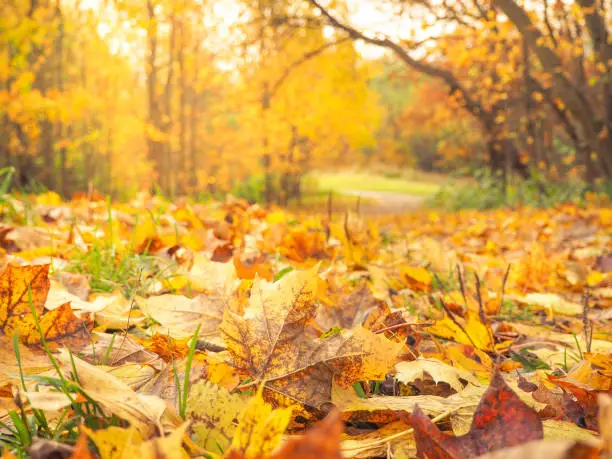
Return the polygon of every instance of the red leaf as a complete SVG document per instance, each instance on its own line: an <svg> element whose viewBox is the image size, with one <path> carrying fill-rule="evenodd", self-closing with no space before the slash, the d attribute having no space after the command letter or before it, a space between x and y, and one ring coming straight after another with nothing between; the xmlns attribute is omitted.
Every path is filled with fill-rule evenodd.
<svg viewBox="0 0 612 459"><path fill-rule="evenodd" d="M474 457L500 449L518 445L543 438L543 426L538 414L521 400L506 384L500 374L496 373L492 379L491 384L483 396L476 410L470 431L465 435L457 437L443 432L417 407L411 417L411 424L415 432L418 456L433 459L454 459Z"/></svg>

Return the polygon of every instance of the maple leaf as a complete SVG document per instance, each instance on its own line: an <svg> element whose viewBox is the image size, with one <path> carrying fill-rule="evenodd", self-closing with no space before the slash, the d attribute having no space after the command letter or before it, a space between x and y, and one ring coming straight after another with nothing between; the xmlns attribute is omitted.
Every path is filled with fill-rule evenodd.
<svg viewBox="0 0 612 459"><path fill-rule="evenodd" d="M543 429L542 422L536 412L526 404L509 388L499 373L495 373L476 410L470 431L464 435L455 437L440 431L438 427L417 407L410 418L410 422L414 429L419 457L426 456L430 459L445 459L473 457L492 451L518 445L543 438Z"/></svg>
<svg viewBox="0 0 612 459"><path fill-rule="evenodd" d="M291 408L285 408L273 409L271 405L265 402L262 395L262 387L251 400L241 414L227 457L238 457L248 459L264 458L269 456L280 443L282 436L289 424L291 417Z"/></svg>
<svg viewBox="0 0 612 459"><path fill-rule="evenodd" d="M94 431L84 426L80 428L91 439L98 449L101 459L120 459L124 458L155 459L159 458L170 459L185 459L189 457L181 445L187 428L186 422L166 437L153 438L145 441L136 427L123 428L112 426L106 429Z"/></svg>
<svg viewBox="0 0 612 459"><path fill-rule="evenodd" d="M506 448L479 456L479 459L513 459L536 458L546 457L548 459L568 459L572 458L587 459L599 459L600 455L597 447L577 441L566 440L550 441L542 440L544 441L535 441L510 448Z"/></svg>
<svg viewBox="0 0 612 459"><path fill-rule="evenodd" d="M325 417L325 419L317 423L302 436L291 439L282 445L280 449L271 455L271 459L319 459L323 458L330 459L340 459L343 457L340 451L340 439L343 429L343 425L339 410L334 410Z"/></svg>
<svg viewBox="0 0 612 459"><path fill-rule="evenodd" d="M38 265L17 267L12 265L7 265L0 275L0 327L7 335L11 335L13 331L19 328L19 321L24 317L32 314L31 304L37 315L41 316L44 311L44 306L50 286L50 282L48 278L49 265Z"/></svg>
<svg viewBox="0 0 612 459"><path fill-rule="evenodd" d="M49 265L13 266L8 264L0 274L0 327L6 336L10 336L17 332L22 343L30 345L40 344L43 335L46 341L69 343L73 347L82 345L88 340L92 323L88 321L75 316L68 302L53 310L45 312L45 304L50 287L50 282L48 277ZM37 319L34 314L38 317L38 326Z"/></svg>
<svg viewBox="0 0 612 459"><path fill-rule="evenodd" d="M316 323L319 324L322 330L328 330L335 326L346 329L352 328L363 322L366 317L374 310L384 308L389 309L383 301L377 300L366 283L362 282L360 285L349 293L338 297L331 305L322 304L317 312Z"/></svg>
<svg viewBox="0 0 612 459"><path fill-rule="evenodd" d="M268 456L271 459L341 459L343 456L340 449L340 442L343 429L343 424L341 420L341 415L338 410L334 410L325 417L325 419L317 423L303 435L291 438L282 444L281 447ZM231 450L226 457L229 459L245 459L245 455L235 450Z"/></svg>
<svg viewBox="0 0 612 459"><path fill-rule="evenodd" d="M495 351L495 344L493 340L493 332L488 324L483 324L478 315L472 311L466 311L467 319L463 320L454 314L454 320L447 314L440 320L436 321L434 325L426 328L427 331L437 336L464 344L470 344L479 349L486 351ZM462 325L460 321L464 322Z"/></svg>
<svg viewBox="0 0 612 459"><path fill-rule="evenodd" d="M211 452L222 453L230 446L238 424L238 420L247 405L246 399L237 394L233 394L223 388L206 381L199 381L190 389L186 413L187 419L192 421L193 440L200 446Z"/></svg>
<svg viewBox="0 0 612 459"><path fill-rule="evenodd" d="M162 333L170 333L172 337L179 338L192 337L196 329L200 328L199 336L212 336L217 333L217 329L222 319L226 301L219 295L199 295L193 298L180 295L165 294L148 298L140 304L143 311L161 325L150 327Z"/></svg>
<svg viewBox="0 0 612 459"><path fill-rule="evenodd" d="M265 381L266 396L276 398L282 403L298 402L318 409L331 399L332 379L341 384L350 384L358 380L382 379L395 362L395 357L403 344L391 342L360 327L322 339L314 339L305 333L306 325L314 318L316 310L315 295L317 280L314 268L307 271L292 271L275 284L257 279L253 285L248 306L241 316L227 309L221 327L221 331L237 368L253 377L257 381Z"/></svg>

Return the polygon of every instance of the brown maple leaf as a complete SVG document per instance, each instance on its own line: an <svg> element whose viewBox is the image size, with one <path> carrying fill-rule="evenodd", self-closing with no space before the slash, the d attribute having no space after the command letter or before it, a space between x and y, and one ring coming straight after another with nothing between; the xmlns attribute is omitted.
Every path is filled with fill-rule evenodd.
<svg viewBox="0 0 612 459"><path fill-rule="evenodd" d="M359 327L344 333L316 339L305 333L306 326L316 315L315 293L317 280L314 268L308 271L293 271L274 284L259 279L254 282L248 306L242 315L226 309L221 329L229 351L237 368L252 377L255 382L265 382L265 396L282 404L300 403L317 409L331 400L332 381L347 385L359 380L382 379L394 363L402 344L392 342L381 336Z"/></svg>
<svg viewBox="0 0 612 459"><path fill-rule="evenodd" d="M0 328L6 336L11 336L17 331L20 339L24 344L32 345L39 344L42 338L40 330L47 341L68 343L74 346L81 345L87 342L92 324L88 321L75 316L68 302L51 311L45 311L45 303L51 283L48 278L49 265L16 266L8 265L0 273Z"/></svg>
<svg viewBox="0 0 612 459"><path fill-rule="evenodd" d="M417 406L412 415L410 421L413 428L417 446L418 456L433 459L454 459L480 456L488 452L522 444L534 440L539 440L543 438L543 427L542 422L537 413L520 399L507 385L500 374L496 372L492 379L489 387L484 394L476 410L470 430L467 434L456 437L443 432Z"/></svg>

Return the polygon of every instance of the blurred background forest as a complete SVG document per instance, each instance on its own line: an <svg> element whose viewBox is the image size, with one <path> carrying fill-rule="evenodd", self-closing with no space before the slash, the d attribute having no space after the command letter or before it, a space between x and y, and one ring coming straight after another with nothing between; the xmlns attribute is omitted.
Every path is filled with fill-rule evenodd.
<svg viewBox="0 0 612 459"><path fill-rule="evenodd" d="M13 185L25 190L52 189L69 198L73 192L92 188L122 199L144 189L156 189L168 195L217 195L228 192L283 205L300 197L315 171L354 167L390 174L417 171L485 176L500 190L521 179L545 194L548 184L576 184L582 191L606 186L612 178L612 79L611 0L212 0L0 0L0 167L14 167Z"/></svg>

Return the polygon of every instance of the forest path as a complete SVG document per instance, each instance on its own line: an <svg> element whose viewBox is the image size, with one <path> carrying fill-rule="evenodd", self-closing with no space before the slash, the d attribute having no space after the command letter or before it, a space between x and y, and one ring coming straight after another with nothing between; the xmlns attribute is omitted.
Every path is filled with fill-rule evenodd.
<svg viewBox="0 0 612 459"><path fill-rule="evenodd" d="M368 214L400 214L419 209L426 203L428 196L414 194L380 191L352 190L342 190L341 194L358 197L360 197L364 200L360 203L360 212Z"/></svg>

